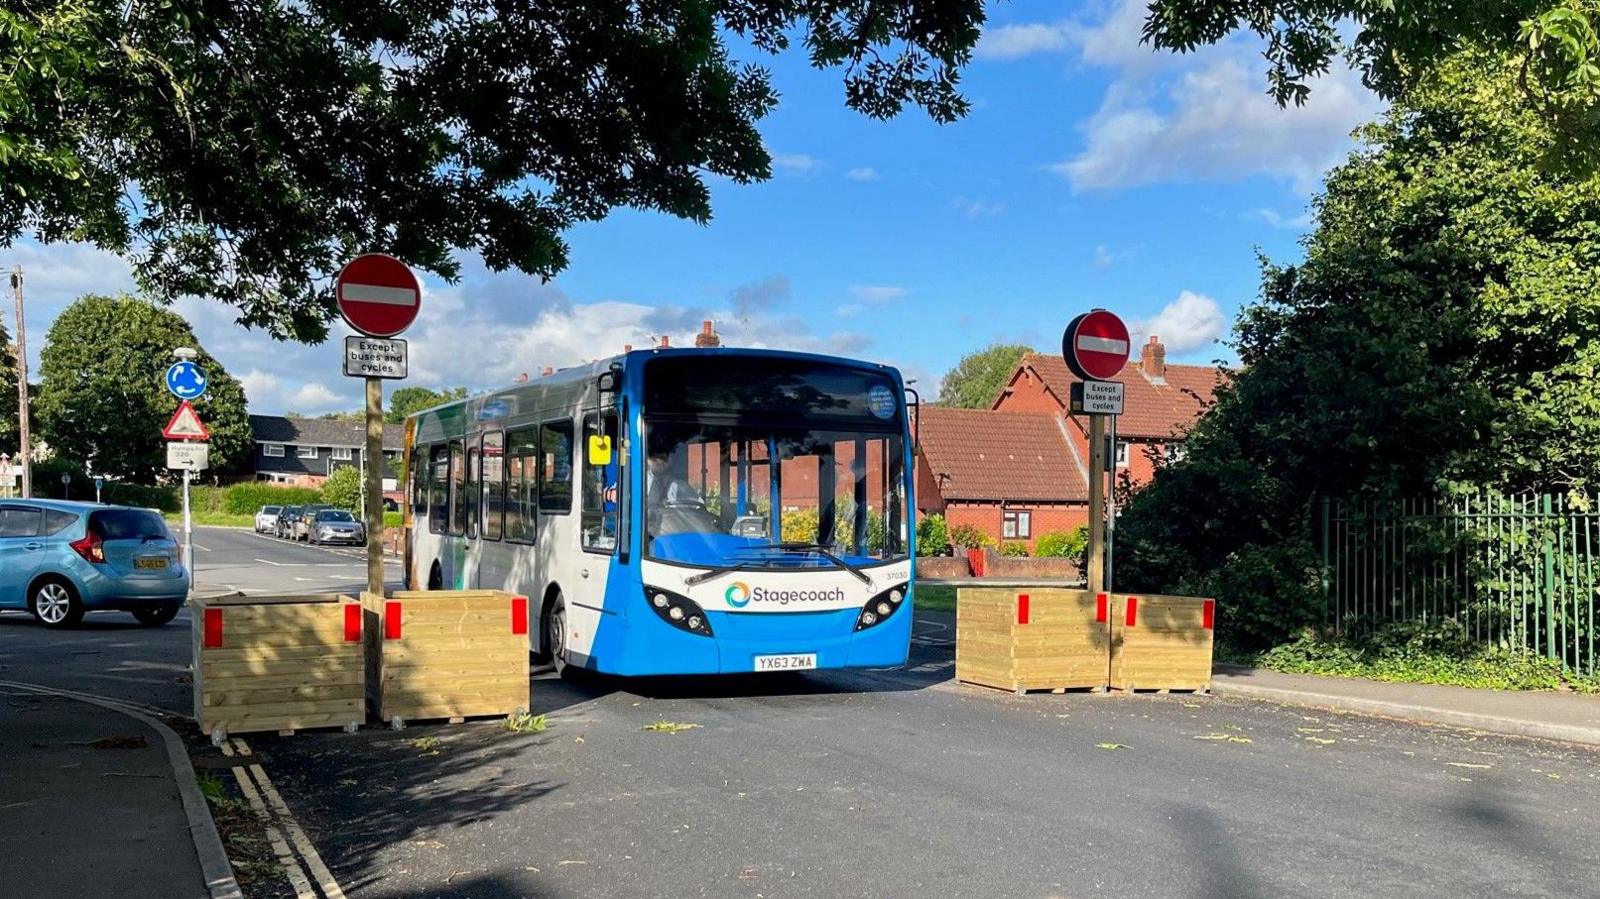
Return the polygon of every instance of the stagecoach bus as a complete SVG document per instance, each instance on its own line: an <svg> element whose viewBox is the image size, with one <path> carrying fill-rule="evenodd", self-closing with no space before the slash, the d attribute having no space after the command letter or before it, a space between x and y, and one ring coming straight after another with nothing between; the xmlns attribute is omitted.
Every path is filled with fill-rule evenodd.
<svg viewBox="0 0 1600 899"><path fill-rule="evenodd" d="M799 353L725 348L640 350L418 413L407 420L406 583L431 589L503 588L527 596L538 653L555 663L627 676L897 666L907 658L913 614L913 466L905 388L898 371L885 365Z"/></svg>

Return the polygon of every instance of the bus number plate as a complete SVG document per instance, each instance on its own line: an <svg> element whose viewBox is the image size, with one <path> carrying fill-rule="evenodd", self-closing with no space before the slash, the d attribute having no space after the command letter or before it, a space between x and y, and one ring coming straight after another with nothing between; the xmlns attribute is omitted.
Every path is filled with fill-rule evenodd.
<svg viewBox="0 0 1600 899"><path fill-rule="evenodd" d="M805 654L758 655L754 657L754 670L758 672L804 670L817 669L817 658L815 653Z"/></svg>

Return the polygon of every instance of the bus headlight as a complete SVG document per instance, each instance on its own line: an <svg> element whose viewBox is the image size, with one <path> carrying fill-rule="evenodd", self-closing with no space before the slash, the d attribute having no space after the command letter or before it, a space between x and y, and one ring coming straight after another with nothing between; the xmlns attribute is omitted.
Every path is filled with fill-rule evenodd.
<svg viewBox="0 0 1600 899"><path fill-rule="evenodd" d="M895 614L902 605L907 592L907 585L899 585L875 596L864 605L854 630L859 631L881 624Z"/></svg>
<svg viewBox="0 0 1600 899"><path fill-rule="evenodd" d="M678 594L652 587L645 587L645 595L649 606L661 619L674 627L692 633L704 636L712 636L712 630L703 609L696 602Z"/></svg>

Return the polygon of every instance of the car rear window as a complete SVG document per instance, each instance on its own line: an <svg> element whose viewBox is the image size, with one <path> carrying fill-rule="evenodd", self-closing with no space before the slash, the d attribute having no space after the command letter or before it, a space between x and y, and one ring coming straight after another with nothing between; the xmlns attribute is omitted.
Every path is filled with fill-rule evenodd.
<svg viewBox="0 0 1600 899"><path fill-rule="evenodd" d="M272 515L277 514L281 511L281 507L269 505L262 508L262 513Z"/></svg>
<svg viewBox="0 0 1600 899"><path fill-rule="evenodd" d="M163 519L155 513L147 510L125 509L121 510L105 510L93 512L90 517L90 527L105 540L117 540L140 539L147 537L167 537L168 533Z"/></svg>

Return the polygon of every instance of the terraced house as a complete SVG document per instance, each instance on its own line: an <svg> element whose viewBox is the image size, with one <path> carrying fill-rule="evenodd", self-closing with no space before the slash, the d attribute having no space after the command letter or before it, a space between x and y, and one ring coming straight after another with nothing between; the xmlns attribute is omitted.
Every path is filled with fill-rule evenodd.
<svg viewBox="0 0 1600 899"><path fill-rule="evenodd" d="M318 487L337 468L362 465L366 433L364 422L333 419L314 419L280 416L250 415L250 422L254 438L253 471L255 479L288 485ZM398 460L402 450L402 427L395 425L385 427L383 441L385 468L383 489L386 494L397 493Z"/></svg>

